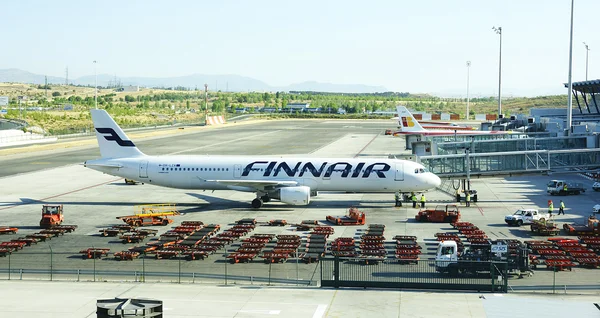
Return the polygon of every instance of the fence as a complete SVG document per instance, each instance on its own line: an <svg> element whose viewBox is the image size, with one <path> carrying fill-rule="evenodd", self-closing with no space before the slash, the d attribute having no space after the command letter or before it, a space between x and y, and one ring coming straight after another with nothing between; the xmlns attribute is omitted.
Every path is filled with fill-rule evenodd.
<svg viewBox="0 0 600 318"><path fill-rule="evenodd" d="M494 292L507 292L508 284L508 264L504 262L467 262L463 263L465 269L478 269L470 273L463 273L453 276L436 272L435 261L424 260L413 261L409 264L401 260L388 260L368 261L361 259L326 258L321 260L321 287L355 287L425 289L468 290Z"/></svg>
<svg viewBox="0 0 600 318"><path fill-rule="evenodd" d="M180 256L169 259L157 259L152 255L142 255L132 260L115 260L111 255L99 259L93 258L89 259L78 251L67 251L55 247L52 251L44 252L34 252L18 251L0 258L0 279L15 280L85 281L154 282L187 283L229 284L244 285L293 285L314 286L318 285L318 267L316 263L306 264L296 259L292 259L285 263L265 263L260 257L248 263L231 264L225 256L226 252L210 255L207 259L190 261Z"/></svg>

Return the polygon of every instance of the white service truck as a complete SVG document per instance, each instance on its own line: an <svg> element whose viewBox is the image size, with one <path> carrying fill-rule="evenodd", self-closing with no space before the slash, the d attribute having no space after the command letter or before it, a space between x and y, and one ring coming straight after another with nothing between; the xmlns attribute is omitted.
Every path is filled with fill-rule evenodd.
<svg viewBox="0 0 600 318"><path fill-rule="evenodd" d="M577 195L585 192L585 188L583 184L569 181L565 180L551 180L547 185L547 192L551 195L568 195L572 194Z"/></svg>
<svg viewBox="0 0 600 318"><path fill-rule="evenodd" d="M547 213L542 213L535 209L518 209L514 214L505 216L505 222L509 225L515 225L520 226L524 224L530 224L534 221L540 220L548 220L551 216Z"/></svg>
<svg viewBox="0 0 600 318"><path fill-rule="evenodd" d="M529 264L528 250L525 244L516 240L498 240L494 241L490 240L488 244L465 247L463 252L460 254L456 240L440 241L436 252L435 265L436 271L450 276L492 273L496 267L492 262L507 262L507 268L510 273L517 273L521 278L523 273L532 271Z"/></svg>

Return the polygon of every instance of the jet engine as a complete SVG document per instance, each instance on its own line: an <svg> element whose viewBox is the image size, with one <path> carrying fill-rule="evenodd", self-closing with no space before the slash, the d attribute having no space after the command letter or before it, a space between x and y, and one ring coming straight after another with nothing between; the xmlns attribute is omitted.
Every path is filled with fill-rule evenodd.
<svg viewBox="0 0 600 318"><path fill-rule="evenodd" d="M279 190L279 200L284 203L292 205L308 205L310 202L310 196L311 192L310 187L304 186L299 186L295 187L284 187Z"/></svg>

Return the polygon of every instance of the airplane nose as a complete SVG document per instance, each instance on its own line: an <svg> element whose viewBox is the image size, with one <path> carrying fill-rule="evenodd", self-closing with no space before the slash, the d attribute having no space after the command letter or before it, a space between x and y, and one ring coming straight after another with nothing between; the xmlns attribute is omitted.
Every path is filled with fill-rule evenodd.
<svg viewBox="0 0 600 318"><path fill-rule="evenodd" d="M432 174L429 179L431 186L436 188L440 186L441 184L441 179L436 175Z"/></svg>

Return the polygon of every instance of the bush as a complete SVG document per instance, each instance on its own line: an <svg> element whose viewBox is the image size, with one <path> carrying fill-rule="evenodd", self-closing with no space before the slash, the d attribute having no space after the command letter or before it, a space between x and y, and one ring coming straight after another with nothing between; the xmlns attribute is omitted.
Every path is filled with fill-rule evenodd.
<svg viewBox="0 0 600 318"><path fill-rule="evenodd" d="M61 96L61 93L57 91L56 91L52 93L52 96L55 97Z"/></svg>

